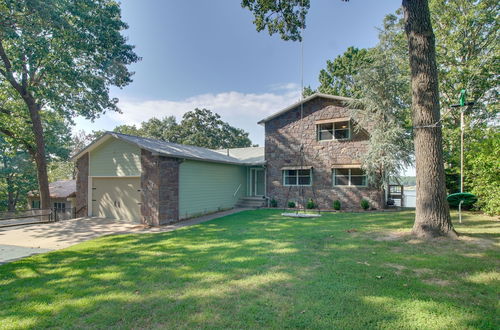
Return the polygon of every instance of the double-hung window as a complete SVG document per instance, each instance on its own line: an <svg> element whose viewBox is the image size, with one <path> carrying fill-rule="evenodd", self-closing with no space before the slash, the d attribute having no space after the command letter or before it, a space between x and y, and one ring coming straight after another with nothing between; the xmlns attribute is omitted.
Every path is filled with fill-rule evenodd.
<svg viewBox="0 0 500 330"><path fill-rule="evenodd" d="M367 186L367 177L365 173L362 169L358 168L337 168L333 170L333 186Z"/></svg>
<svg viewBox="0 0 500 330"><path fill-rule="evenodd" d="M321 123L317 124L317 137L318 141L335 140L346 140L351 138L351 129L350 120L341 121Z"/></svg>
<svg viewBox="0 0 500 330"><path fill-rule="evenodd" d="M40 201L38 200L32 200L31 208L34 209L40 209Z"/></svg>
<svg viewBox="0 0 500 330"><path fill-rule="evenodd" d="M310 186L312 181L312 169L284 169L283 172L283 182L284 186Z"/></svg>
<svg viewBox="0 0 500 330"><path fill-rule="evenodd" d="M54 208L57 210L65 210L66 206L66 204L61 202L54 202Z"/></svg>

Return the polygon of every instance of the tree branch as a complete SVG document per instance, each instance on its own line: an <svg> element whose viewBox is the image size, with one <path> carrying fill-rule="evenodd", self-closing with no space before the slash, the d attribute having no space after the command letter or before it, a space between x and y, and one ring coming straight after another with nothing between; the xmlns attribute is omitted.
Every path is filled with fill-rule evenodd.
<svg viewBox="0 0 500 330"><path fill-rule="evenodd" d="M16 140L21 142L28 151L32 156L36 154L36 149L26 140L17 136L11 131L5 128L1 128L0 126L0 133L4 133L3 134Z"/></svg>
<svg viewBox="0 0 500 330"><path fill-rule="evenodd" d="M13 75L12 70L12 66L3 46L3 42L1 38L0 41L0 58L4 64L5 70L1 70L2 75L4 75L11 85L24 97L25 93L26 95L26 90L17 82Z"/></svg>

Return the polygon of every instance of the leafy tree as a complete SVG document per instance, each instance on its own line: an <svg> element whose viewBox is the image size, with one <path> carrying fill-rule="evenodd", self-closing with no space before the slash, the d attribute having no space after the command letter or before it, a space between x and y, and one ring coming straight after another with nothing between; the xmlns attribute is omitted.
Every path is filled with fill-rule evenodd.
<svg viewBox="0 0 500 330"><path fill-rule="evenodd" d="M27 192L37 190L37 182L36 167L30 155L24 148L23 142L0 133L0 160L2 164L0 166L0 185L5 187L0 193L0 209L7 209L11 211L19 208L24 209L27 205ZM55 113L44 113L42 118L47 137L48 165L50 181L55 181L52 172L56 171L60 164L72 164L67 161L69 155L70 129L65 120Z"/></svg>
<svg viewBox="0 0 500 330"><path fill-rule="evenodd" d="M93 119L106 110L117 111L117 100L109 97L109 85L121 87L131 82L131 75L126 66L138 60L132 46L128 45L125 38L120 32L128 27L121 19L118 2L107 0L88 0L84 1L62 0L1 0L0 5L0 83L4 89L8 85L7 97L10 103L20 101L24 104L25 117L30 119L21 123L24 128L29 127L33 137L30 141L24 141L25 147L36 162L40 194L42 207L49 207L46 143L42 121L44 111L50 109L69 119L77 115ZM9 107L5 102L0 111L15 123L1 126L1 132L9 137L29 135L19 134L18 120L14 119L18 109Z"/></svg>
<svg viewBox="0 0 500 330"><path fill-rule="evenodd" d="M356 83L358 92L361 97L350 102L351 114L357 124L356 129L369 128L370 141L367 152L362 156L362 164L370 182L381 189L390 183L390 178L399 176L403 169L412 163L413 148L411 138L411 125L408 117L411 97L407 88L407 81L406 72L401 70L394 62L388 60L387 53L378 47L371 50L370 55L370 66L362 67L353 78Z"/></svg>
<svg viewBox="0 0 500 330"><path fill-rule="evenodd" d="M179 129L179 125L176 120L175 116L167 116L162 119L154 118L149 119L151 120L146 121L141 124L141 129L145 135L145 136L165 141L176 143L180 143Z"/></svg>
<svg viewBox="0 0 500 330"><path fill-rule="evenodd" d="M209 110L196 108L195 110L185 113L181 122L178 127L180 143L199 146L214 149L226 148L247 147L251 146L251 142L248 137L248 133L240 129L233 127L220 119L220 115Z"/></svg>
<svg viewBox="0 0 500 330"><path fill-rule="evenodd" d="M185 113L180 123L177 122L174 116L169 116L159 119L154 117L141 123L139 127L126 125L117 126L113 131L119 133L145 137L181 144L192 145L214 149L228 148L249 147L252 145L247 132L241 129L233 127L229 123L222 121L220 115L207 109L197 109ZM106 131L94 131L91 135L86 135L85 140L88 142L104 134Z"/></svg>
<svg viewBox="0 0 500 330"><path fill-rule="evenodd" d="M466 185L472 188L470 191L478 197L478 201L475 205L490 215L500 215L500 167L499 163L500 155L500 129L497 127L492 127L485 130L481 130L481 135L473 142L468 145L466 156L466 161L468 170L465 173Z"/></svg>
<svg viewBox="0 0 500 330"><path fill-rule="evenodd" d="M36 170L32 160L27 152L12 147L12 144L6 142L4 138L0 134L0 211L8 210L13 211L22 205L26 205L26 198L29 191L36 189L37 185Z"/></svg>
<svg viewBox="0 0 500 330"><path fill-rule="evenodd" d="M485 0L474 2L463 0L452 1L430 0L431 16L436 36L436 55L438 64L443 133L444 157L446 168L446 178L448 191L455 192L459 190L460 152L460 110L450 110L450 105L458 103L458 95L461 89L467 89L469 100L474 101L476 105L465 112L465 118L466 128L471 127L485 129L499 113L498 100L498 78L495 73L499 71L499 55L498 46L499 30L497 16L500 6L497 1ZM384 26L380 35L380 44L384 43L386 51L394 54L393 60L400 61L407 57L407 47L404 39L404 19L399 9L395 14L387 15L384 22ZM469 129L466 133L467 140L475 138L467 134L473 133Z"/></svg>
<svg viewBox="0 0 500 330"><path fill-rule="evenodd" d="M415 1L403 0L402 5L405 21L405 30L408 40L409 62L411 71L412 95L412 111L413 123L416 128L414 136L416 160L416 169L418 174L416 215L413 229L413 233L418 236L436 236L441 235L452 236L456 235L451 223L448 205L446 201L446 193L444 176L441 127L435 124L440 121L440 114L438 78L435 50L435 40L431 22L429 8L427 0ZM255 18L254 23L258 31L267 28L270 34L279 33L282 39L289 40L301 40L301 29L305 28L305 18L310 5L309 1L296 0L292 1L264 0L243 0L241 4L252 12Z"/></svg>
<svg viewBox="0 0 500 330"><path fill-rule="evenodd" d="M326 69L321 69L319 76L320 85L317 90L318 92L328 94L349 97L361 97L360 85L355 81L355 77L364 67L369 66L371 62L368 49L360 49L353 47L349 47L343 54L338 56L334 61L327 61Z"/></svg>

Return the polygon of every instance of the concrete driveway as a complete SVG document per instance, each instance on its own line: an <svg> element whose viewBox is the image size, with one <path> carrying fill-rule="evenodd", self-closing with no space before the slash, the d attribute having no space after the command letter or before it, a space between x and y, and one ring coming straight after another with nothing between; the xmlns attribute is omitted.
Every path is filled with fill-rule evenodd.
<svg viewBox="0 0 500 330"><path fill-rule="evenodd" d="M81 218L51 223L38 224L16 227L0 228L0 263L13 260L30 255L60 249L94 238L105 235L135 232L146 228L143 225L122 221L100 218Z"/></svg>
<svg viewBox="0 0 500 330"><path fill-rule="evenodd" d="M150 233L171 231L182 227L196 224L245 210L246 209L233 209L231 210L217 213L187 220L170 225L158 227L148 227L141 224L117 220L101 218L83 218L68 220L52 223L37 224L17 227L0 228L0 264L31 255L61 249L91 239L105 235L111 235L133 233Z"/></svg>

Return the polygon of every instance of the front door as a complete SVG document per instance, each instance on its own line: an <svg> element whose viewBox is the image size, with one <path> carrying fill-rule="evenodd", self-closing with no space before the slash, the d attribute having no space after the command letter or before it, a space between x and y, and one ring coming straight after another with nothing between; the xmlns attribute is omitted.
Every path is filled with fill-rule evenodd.
<svg viewBox="0 0 500 330"><path fill-rule="evenodd" d="M252 168L251 171L251 195L254 196L264 196L265 194L265 174L264 169L258 168Z"/></svg>

